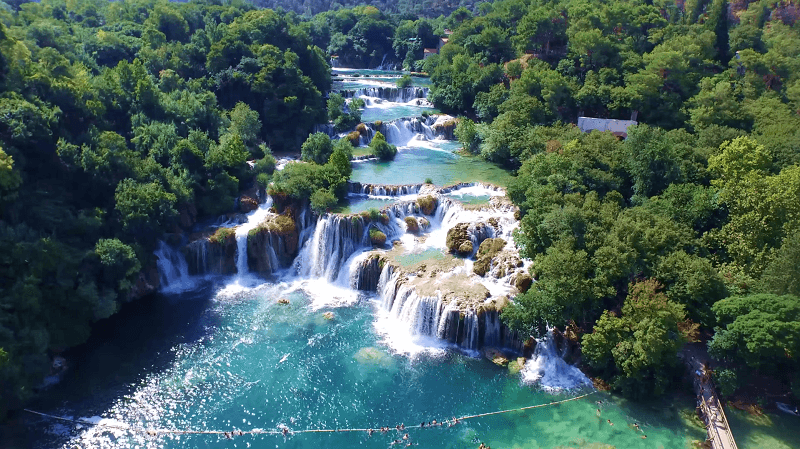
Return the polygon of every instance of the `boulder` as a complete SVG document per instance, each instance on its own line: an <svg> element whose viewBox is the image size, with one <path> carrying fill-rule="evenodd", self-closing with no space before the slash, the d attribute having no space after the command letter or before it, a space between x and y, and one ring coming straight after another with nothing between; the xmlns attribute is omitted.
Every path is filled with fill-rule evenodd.
<svg viewBox="0 0 800 449"><path fill-rule="evenodd" d="M370 240L373 246L377 246L379 247L385 244L387 238L385 234L379 230L375 228L371 228L369 231Z"/></svg>
<svg viewBox="0 0 800 449"><path fill-rule="evenodd" d="M474 249L469 231L470 223L459 223L454 226L447 232L446 241L446 246L451 253L464 257L471 256Z"/></svg>
<svg viewBox="0 0 800 449"><path fill-rule="evenodd" d="M531 276L526 273L519 273L515 279L514 284L519 293L523 293L527 292L530 288L532 284L533 280Z"/></svg>
<svg viewBox="0 0 800 449"><path fill-rule="evenodd" d="M407 232L412 233L418 233L420 229L419 223L415 217L406 217L405 220Z"/></svg>
<svg viewBox="0 0 800 449"><path fill-rule="evenodd" d="M511 361L508 365L509 373L512 374L516 374L520 372L524 367L526 360L524 357L520 357L515 360Z"/></svg>
<svg viewBox="0 0 800 449"><path fill-rule="evenodd" d="M250 196L244 195L239 198L239 208L240 212L245 213L245 214L257 209L258 207L258 201Z"/></svg>
<svg viewBox="0 0 800 449"><path fill-rule="evenodd" d="M509 359L504 356L498 349L489 347L485 347L483 351L483 356L495 364L502 367L506 367L509 363Z"/></svg>
<svg viewBox="0 0 800 449"><path fill-rule="evenodd" d="M423 214L431 216L433 215L438 205L438 199L433 196L425 196L417 199L417 204Z"/></svg>

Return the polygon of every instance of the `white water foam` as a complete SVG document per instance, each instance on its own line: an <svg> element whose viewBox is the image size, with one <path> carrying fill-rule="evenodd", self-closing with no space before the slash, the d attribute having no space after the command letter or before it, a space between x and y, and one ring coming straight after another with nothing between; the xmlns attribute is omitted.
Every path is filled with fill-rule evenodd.
<svg viewBox="0 0 800 449"><path fill-rule="evenodd" d="M547 335L537 340L537 346L531 359L527 361L521 373L523 382L529 384L538 383L544 390L553 392L593 386L591 380L587 377L576 367L568 364L558 352L553 334L553 330L549 329Z"/></svg>

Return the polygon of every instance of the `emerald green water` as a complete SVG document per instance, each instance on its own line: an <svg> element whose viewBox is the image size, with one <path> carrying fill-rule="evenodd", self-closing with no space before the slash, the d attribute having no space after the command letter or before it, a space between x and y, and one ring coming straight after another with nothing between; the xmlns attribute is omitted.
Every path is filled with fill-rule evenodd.
<svg viewBox="0 0 800 449"><path fill-rule="evenodd" d="M725 409L737 446L741 449L789 449L800 448L800 418L786 414L778 413L771 413L759 416L753 416L746 412L729 407Z"/></svg>
<svg viewBox="0 0 800 449"><path fill-rule="evenodd" d="M362 113L362 122L368 122L382 121L386 122L408 117L417 117L426 111L432 114L440 112L435 109L430 107L419 106L401 103L389 103L390 107L385 107L379 104L367 106Z"/></svg>
<svg viewBox="0 0 800 449"><path fill-rule="evenodd" d="M158 297L141 311L125 311L105 333L94 338L94 346L76 360L80 363L52 393L48 402L34 405L56 415L99 416L145 427L204 430L275 429L284 423L292 429L357 428L418 424L427 421L545 403L578 395L580 391L552 394L521 383L520 376L487 361L436 348L411 357L393 352L381 327L387 321L374 300L364 297L345 306L327 307L320 305L338 293L335 287L311 284L308 289L320 293L293 292L290 284L266 285L225 297L208 291L174 297ZM412 444L428 448L476 448L480 441L497 448L609 447L628 448L685 448L703 432L687 424L680 410L691 410L691 401L649 406L626 404L599 392L587 398L554 406L465 421L451 428L409 429ZM90 433L71 425L35 420L36 436L37 447L154 447L167 448L278 447L301 448L346 447L385 448L400 435L395 431L383 434L352 433L240 436L230 440L214 435L184 435L177 437L154 437L97 431ZM628 424L642 423L647 441ZM597 400L605 400L600 417L596 415ZM334 320L324 319L323 312L334 311ZM278 298L290 299L290 305L276 304Z"/></svg>
<svg viewBox="0 0 800 449"><path fill-rule="evenodd" d="M508 172L491 163L482 160L476 157L466 157L452 152L461 147L457 142L432 141L428 143L437 148L415 147L406 147L400 148L394 160L389 162L369 161L353 164L353 173L350 180L366 183L401 184L423 183L429 177L435 185L441 186L464 182L480 181L503 186L507 185L512 177Z"/></svg>

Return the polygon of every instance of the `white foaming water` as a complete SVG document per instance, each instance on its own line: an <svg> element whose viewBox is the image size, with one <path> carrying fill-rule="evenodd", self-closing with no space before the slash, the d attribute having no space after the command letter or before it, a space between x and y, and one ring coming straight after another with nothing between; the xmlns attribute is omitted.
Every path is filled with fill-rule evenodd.
<svg viewBox="0 0 800 449"><path fill-rule="evenodd" d="M458 197L471 196L475 197L494 196L504 196L505 192L503 190L480 184L477 184L472 186L464 187L458 189L448 193L448 196Z"/></svg>
<svg viewBox="0 0 800 449"><path fill-rule="evenodd" d="M572 389L581 387L592 386L592 382L576 367L568 364L563 358L563 354L559 354L555 343L552 329L549 329L547 335L537 341L536 349L531 359L527 361L521 373L523 382L531 384L538 383L547 391L558 391Z"/></svg>
<svg viewBox="0 0 800 449"><path fill-rule="evenodd" d="M232 295L263 282L249 274L247 249L249 232L254 229L272 214L269 210L273 203L272 198L268 196L266 201L255 210L247 214L247 221L235 228L235 235L237 246L237 255L236 260L237 274L233 281L225 286L220 292L223 295Z"/></svg>
<svg viewBox="0 0 800 449"><path fill-rule="evenodd" d="M157 248L154 252L157 258L157 265L160 279L161 291L165 293L178 293L187 291L196 287L196 281L188 274L188 264L184 256L181 252L174 249L163 241L159 241Z"/></svg>

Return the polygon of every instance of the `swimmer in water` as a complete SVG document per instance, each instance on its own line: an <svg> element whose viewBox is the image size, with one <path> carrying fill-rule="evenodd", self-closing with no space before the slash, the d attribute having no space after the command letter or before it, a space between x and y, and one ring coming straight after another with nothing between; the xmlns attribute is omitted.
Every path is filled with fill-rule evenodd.
<svg viewBox="0 0 800 449"><path fill-rule="evenodd" d="M615 425L609 420L611 419L607 419L608 424L612 426Z"/></svg>

